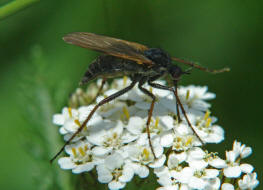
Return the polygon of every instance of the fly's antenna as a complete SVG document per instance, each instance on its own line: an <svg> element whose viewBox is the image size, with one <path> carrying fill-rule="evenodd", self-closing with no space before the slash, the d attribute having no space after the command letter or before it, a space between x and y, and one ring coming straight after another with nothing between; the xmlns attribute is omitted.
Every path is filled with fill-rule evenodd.
<svg viewBox="0 0 263 190"><path fill-rule="evenodd" d="M204 67L203 67L198 64L194 62L184 60L179 58L174 57L170 58L174 61L176 61L182 63L183 63L190 66L201 70L207 72L215 74L217 73L228 72L230 71L230 68L229 67L225 67L221 69L211 69Z"/></svg>

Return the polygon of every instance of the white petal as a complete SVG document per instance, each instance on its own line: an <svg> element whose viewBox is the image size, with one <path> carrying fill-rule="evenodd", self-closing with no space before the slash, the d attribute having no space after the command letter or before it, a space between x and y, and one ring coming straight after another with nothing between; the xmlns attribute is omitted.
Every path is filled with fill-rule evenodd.
<svg viewBox="0 0 263 190"><path fill-rule="evenodd" d="M137 164L133 164L133 168L136 174L139 175L140 178L145 178L149 175L149 171L148 167L147 167L143 165Z"/></svg>
<svg viewBox="0 0 263 190"><path fill-rule="evenodd" d="M77 118L79 114L79 111L75 109L71 109L72 115L73 118ZM66 110L67 108L66 112L68 113L64 114L63 112L63 115L67 115L68 116L69 115L69 111L67 107ZM89 107L89 106L88 105L88 107Z"/></svg>
<svg viewBox="0 0 263 190"><path fill-rule="evenodd" d="M123 127L124 127L121 121L117 121L117 123L115 127L114 128L113 127L111 131L112 135L113 133L116 134L121 135L123 131Z"/></svg>
<svg viewBox="0 0 263 190"><path fill-rule="evenodd" d="M173 185L162 187L157 188L156 190L180 190L178 189L183 190L182 187L180 189L179 186L180 185L176 184L174 185ZM187 188L186 190L188 190Z"/></svg>
<svg viewBox="0 0 263 190"><path fill-rule="evenodd" d="M208 133L208 136L204 137L203 140L207 143L219 143L223 141L224 139L224 131L221 127L217 126L213 126L212 129L212 133Z"/></svg>
<svg viewBox="0 0 263 190"><path fill-rule="evenodd" d="M181 135L187 135L192 133L192 132L191 128L187 125L183 123L181 123L177 126L176 127L175 129L176 131L177 132Z"/></svg>
<svg viewBox="0 0 263 190"><path fill-rule="evenodd" d="M140 135L142 132L144 128L145 123L144 120L139 117L131 117L129 120L129 122L127 126L128 131L135 135Z"/></svg>
<svg viewBox="0 0 263 190"><path fill-rule="evenodd" d="M80 121L84 121L87 117L91 111L94 107L94 105L90 105L92 106L82 106L78 109L79 113L79 119Z"/></svg>
<svg viewBox="0 0 263 190"><path fill-rule="evenodd" d="M226 160L224 160L220 158L217 158L213 159L209 161L209 165L210 165L216 168L225 168L227 165L225 161Z"/></svg>
<svg viewBox="0 0 263 190"><path fill-rule="evenodd" d="M251 155L252 153L252 148L250 147L246 147L241 153L241 158L245 158Z"/></svg>
<svg viewBox="0 0 263 190"><path fill-rule="evenodd" d="M148 102L138 102L140 103L136 103L135 106L136 107L142 110L149 110L150 106L150 103Z"/></svg>
<svg viewBox="0 0 263 190"><path fill-rule="evenodd" d="M174 126L173 122L174 122L173 118L170 116L163 116L161 117L160 118L160 123L167 128L164 129L167 130L168 130L173 128Z"/></svg>
<svg viewBox="0 0 263 190"><path fill-rule="evenodd" d="M124 163L123 156L122 158L121 154L117 153L115 153L109 156L105 159L105 164L109 169L113 170L117 168L121 168L121 167Z"/></svg>
<svg viewBox="0 0 263 190"><path fill-rule="evenodd" d="M207 167L208 163L203 160L190 160L192 161L187 161L190 167L193 168L198 169L196 170L201 170Z"/></svg>
<svg viewBox="0 0 263 190"><path fill-rule="evenodd" d="M129 143L136 140L138 137L139 139L139 135L136 135L132 134L126 130L125 129L121 136L121 139L123 143Z"/></svg>
<svg viewBox="0 0 263 190"><path fill-rule="evenodd" d="M79 165L71 171L74 173L77 174L84 172L87 172L92 170L93 169L95 164L91 162L81 165Z"/></svg>
<svg viewBox="0 0 263 190"><path fill-rule="evenodd" d="M192 110L194 108L196 110L204 111L208 109L210 106L210 104L201 100L196 100L192 102L191 105Z"/></svg>
<svg viewBox="0 0 263 190"><path fill-rule="evenodd" d="M183 163L182 162L187 160L187 156L188 156L186 152L181 152L183 153L177 153L176 152L175 157L178 159L179 163Z"/></svg>
<svg viewBox="0 0 263 190"><path fill-rule="evenodd" d="M223 171L225 176L231 178L236 178L240 176L241 174L241 170L239 166L235 166L233 167L229 167L224 169Z"/></svg>
<svg viewBox="0 0 263 190"><path fill-rule="evenodd" d="M144 101L143 98L134 91L129 91L128 95L128 99L136 102L140 102Z"/></svg>
<svg viewBox="0 0 263 190"><path fill-rule="evenodd" d="M207 186L206 186L205 190L218 190L220 188L221 184L221 182L219 178L218 177L211 179L207 179L206 182L207 182Z"/></svg>
<svg viewBox="0 0 263 190"><path fill-rule="evenodd" d="M63 125L65 121L65 117L63 115L59 114L57 114L53 115L53 117L52 122L57 125Z"/></svg>
<svg viewBox="0 0 263 190"><path fill-rule="evenodd" d="M159 103L157 99L157 103L156 101L155 106L153 112L154 117L156 115L168 115L169 112L168 111L161 103L160 105L160 101Z"/></svg>
<svg viewBox="0 0 263 190"><path fill-rule="evenodd" d="M242 145L240 141L239 143L236 139L233 144L233 151L236 152L240 152L241 151L241 147Z"/></svg>
<svg viewBox="0 0 263 190"><path fill-rule="evenodd" d="M103 129L103 131L95 132L97 133L92 133L88 136L86 136L86 139L91 143L98 146L102 146L103 144L104 139L102 137L106 135L106 133Z"/></svg>
<svg viewBox="0 0 263 190"><path fill-rule="evenodd" d="M156 144L153 144L153 147L155 155L157 158L161 157L163 153L163 149L164 150L162 146L156 146ZM160 145L159 142L158 145Z"/></svg>
<svg viewBox="0 0 263 190"><path fill-rule="evenodd" d="M110 148L100 147L102 146L97 146L92 149L92 153L97 156L103 156L109 153L112 149L113 148L108 147Z"/></svg>
<svg viewBox="0 0 263 190"><path fill-rule="evenodd" d="M164 166L163 167L157 168L154 169L154 172L157 177L159 177L163 175L169 175L169 172L168 167Z"/></svg>
<svg viewBox="0 0 263 190"><path fill-rule="evenodd" d="M126 183L114 180L115 181L111 181L108 185L109 189L114 190L116 190L121 189L125 187Z"/></svg>
<svg viewBox="0 0 263 190"><path fill-rule="evenodd" d="M177 158L175 153L171 153L173 154L170 154L167 162L168 168L171 169L178 167L179 162L178 158Z"/></svg>
<svg viewBox="0 0 263 190"><path fill-rule="evenodd" d="M224 183L223 185L222 183L222 190L234 190L234 186L232 184L228 183Z"/></svg>
<svg viewBox="0 0 263 190"><path fill-rule="evenodd" d="M76 167L75 163L73 162L72 161L69 157L63 157L59 159L58 162L58 163L62 169L71 169Z"/></svg>
<svg viewBox="0 0 263 190"><path fill-rule="evenodd" d="M189 156L193 159L199 159L199 160L204 158L205 154L205 153L201 148L197 147L193 148L189 151Z"/></svg>
<svg viewBox="0 0 263 190"><path fill-rule="evenodd" d="M63 135L67 134L68 132L64 127L60 127L59 129L59 133Z"/></svg>
<svg viewBox="0 0 263 190"><path fill-rule="evenodd" d="M117 92L119 90L115 89L112 88L108 90L104 93L106 96L109 96Z"/></svg>
<svg viewBox="0 0 263 190"><path fill-rule="evenodd" d="M226 156L227 160L231 162L235 162L236 159L239 155L239 153L232 151L226 151Z"/></svg>
<svg viewBox="0 0 263 190"><path fill-rule="evenodd" d="M137 170L137 176L138 174L140 178L146 178L149 174L149 169L145 166L143 166L138 169L140 170Z"/></svg>
<svg viewBox="0 0 263 190"><path fill-rule="evenodd" d="M187 184L181 184L180 189L181 190L191 190Z"/></svg>
<svg viewBox="0 0 263 190"><path fill-rule="evenodd" d="M248 164L241 164L240 167L242 171L242 172L247 173L251 173L254 169L252 165Z"/></svg>
<svg viewBox="0 0 263 190"><path fill-rule="evenodd" d="M168 134L163 135L161 138L160 142L161 146L165 147L169 147L172 146L173 142L173 137L174 139L172 132L172 131L168 132L166 133Z"/></svg>
<svg viewBox="0 0 263 190"><path fill-rule="evenodd" d="M99 182L102 183L109 183L113 178L113 177L110 171L107 169L106 168L104 164L100 164L102 165L98 165L96 169L97 169L98 179Z"/></svg>
<svg viewBox="0 0 263 190"><path fill-rule="evenodd" d="M163 166L165 161L166 161L166 156L163 154L162 156L155 160L154 161L154 162L149 164L149 167L154 168L158 168Z"/></svg>
<svg viewBox="0 0 263 190"><path fill-rule="evenodd" d="M193 188L196 189L200 190L204 189L204 188L206 184L206 182L203 182L205 181L201 179L193 176L189 181L188 185Z"/></svg>
<svg viewBox="0 0 263 190"><path fill-rule="evenodd" d="M175 113L177 113L176 107L176 103L174 99L161 98L160 100L160 104L161 104L166 108L172 112ZM173 95L172 96L173 98Z"/></svg>
<svg viewBox="0 0 263 190"><path fill-rule="evenodd" d="M208 179L215 178L219 175L219 171L216 169L205 169L205 171L206 175L202 178Z"/></svg>
<svg viewBox="0 0 263 190"><path fill-rule="evenodd" d="M125 150L127 150L128 154L133 161L138 161L138 159L141 153L140 148L135 145L127 145Z"/></svg>
<svg viewBox="0 0 263 190"><path fill-rule="evenodd" d="M248 189L250 181L248 177L248 175L245 175L242 180L239 180L238 182L240 189Z"/></svg>
<svg viewBox="0 0 263 190"><path fill-rule="evenodd" d="M238 182L240 189L254 189L259 183L259 181L257 179L257 175L254 171L254 173L251 173L243 176L243 179L238 181Z"/></svg>
<svg viewBox="0 0 263 190"><path fill-rule="evenodd" d="M103 120L102 121L100 115L98 119L99 120L98 122L94 121L98 118L94 118L94 120L92 121L97 122L94 125L89 125L89 123L87 124L88 126L88 131L90 132L89 136L86 137L88 138L92 138L90 139L94 141L95 142L91 142L96 145L100 145L103 141L103 140L102 136L106 135L108 131L116 126L116 122L113 122L105 119ZM92 124L92 122L90 123Z"/></svg>
<svg viewBox="0 0 263 190"><path fill-rule="evenodd" d="M175 177L182 183L188 183L188 182L193 175L194 174L194 170L193 169L189 167L185 167L181 172L178 172L178 176Z"/></svg>
<svg viewBox="0 0 263 190"><path fill-rule="evenodd" d="M214 99L216 96L216 94L208 92L203 95L203 99L209 100L210 99Z"/></svg>
<svg viewBox="0 0 263 190"><path fill-rule="evenodd" d="M73 132L72 133L76 132L79 127L74 121L75 120L67 120L63 126L65 129L66 130L69 132Z"/></svg>
<svg viewBox="0 0 263 190"><path fill-rule="evenodd" d="M170 175L167 173L166 175L162 175L161 178L160 176L158 180L157 180L160 185L165 186L172 185L172 183Z"/></svg>
<svg viewBox="0 0 263 190"><path fill-rule="evenodd" d="M134 175L134 171L131 165L127 164L126 164L123 169L122 174L123 175L119 177L119 180L122 182L127 182L131 181Z"/></svg>
<svg viewBox="0 0 263 190"><path fill-rule="evenodd" d="M122 112L122 108L124 105L125 104L121 105L119 104L123 104L119 102L113 105L109 105L114 103L112 102L113 103L108 103L109 104L104 106L106 107L107 106L109 107L105 109L109 109L100 113L102 117L108 118L112 117L113 119L115 115L118 115L119 117L119 113Z"/></svg>
<svg viewBox="0 0 263 190"><path fill-rule="evenodd" d="M169 93L170 95L170 91L166 90L159 89L155 88L154 87L152 93L155 94L156 94L160 97L164 97L168 95ZM160 84L160 83L158 80L156 83ZM163 83L162 85L164 85Z"/></svg>

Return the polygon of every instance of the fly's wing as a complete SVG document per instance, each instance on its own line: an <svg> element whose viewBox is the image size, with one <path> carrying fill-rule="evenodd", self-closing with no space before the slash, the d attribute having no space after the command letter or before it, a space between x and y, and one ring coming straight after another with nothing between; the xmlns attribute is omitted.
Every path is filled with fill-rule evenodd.
<svg viewBox="0 0 263 190"><path fill-rule="evenodd" d="M117 57L134 61L138 63L139 64L146 64L150 65L153 64L151 60L144 56L143 52L149 48L143 45L137 43L109 37L85 32L74 32L76 33L71 33L63 37L63 40L68 43L76 45L81 47L86 48L100 52Z"/></svg>

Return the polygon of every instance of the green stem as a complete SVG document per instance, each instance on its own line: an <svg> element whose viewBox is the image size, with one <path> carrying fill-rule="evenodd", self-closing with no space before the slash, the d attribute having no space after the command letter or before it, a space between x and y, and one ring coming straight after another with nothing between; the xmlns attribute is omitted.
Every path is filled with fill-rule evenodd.
<svg viewBox="0 0 263 190"><path fill-rule="evenodd" d="M25 8L38 1L40 0L15 0L7 4L0 7L0 20L1 20L21 10Z"/></svg>

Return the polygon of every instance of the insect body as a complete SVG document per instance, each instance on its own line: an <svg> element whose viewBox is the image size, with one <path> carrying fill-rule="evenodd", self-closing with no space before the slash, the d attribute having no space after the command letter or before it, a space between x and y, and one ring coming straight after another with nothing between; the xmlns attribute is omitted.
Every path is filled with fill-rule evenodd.
<svg viewBox="0 0 263 190"><path fill-rule="evenodd" d="M147 72L147 68L146 66L142 64L140 65L133 61L127 60L121 58L117 58L109 55L103 55L98 57L89 65L88 69L85 74L81 81L81 84L84 84L98 77L102 77L109 78L123 76L123 75L130 76L135 74L136 73L140 73L142 74Z"/></svg>
<svg viewBox="0 0 263 190"><path fill-rule="evenodd" d="M161 49L157 49L153 48L144 52L150 60L154 61L152 65L138 64L137 62L129 60L108 55L103 55L98 57L90 64L88 69L85 74L80 84L84 84L98 77L107 77L105 78L117 77L125 75L129 76L132 78L137 78L138 82L143 79L147 81L152 81L166 74L171 73L179 79L180 75L184 73L178 66L170 64L171 60L169 56L162 51Z"/></svg>
<svg viewBox="0 0 263 190"><path fill-rule="evenodd" d="M73 33L66 35L63 39L67 42L81 47L90 49L104 53L104 55L99 56L91 63L80 84L84 84L98 77L108 78L126 75L131 78L131 84L125 88L109 96L101 101L93 108L88 116L79 128L52 159L51 162L61 153L66 145L70 143L77 134L81 132L98 108L106 103L107 103L124 94L130 90L138 83L138 87L143 93L152 98L152 100L148 115L146 126L146 130L148 135L149 144L155 158L155 156L151 141L149 127L156 97L148 90L143 87L143 84L147 83L151 86L158 89L169 90L175 94L178 119L181 121L179 111L180 108L187 122L201 143L203 142L192 126L187 116L183 106L177 94L177 84L180 79L181 75L186 74L180 67L172 63L172 60L183 63L208 72L217 73L230 70L227 67L220 70L211 70L200 66L192 62L188 62L175 57L171 57L164 51L158 48L149 48L143 45L137 43L99 35L91 33L79 32L77 33ZM169 75L173 82L175 88L161 85L154 82L156 80L165 75Z"/></svg>

